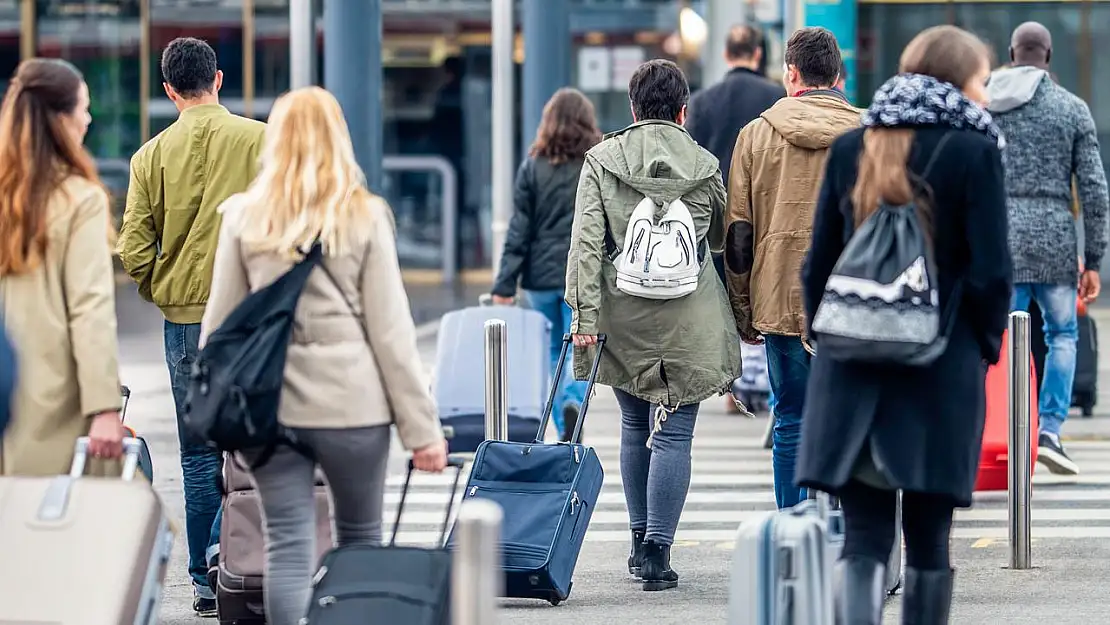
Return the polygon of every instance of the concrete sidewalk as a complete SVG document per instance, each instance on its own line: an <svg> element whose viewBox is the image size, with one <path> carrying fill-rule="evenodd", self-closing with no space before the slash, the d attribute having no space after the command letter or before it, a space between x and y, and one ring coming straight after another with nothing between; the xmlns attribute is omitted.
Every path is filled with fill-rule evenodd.
<svg viewBox="0 0 1110 625"><path fill-rule="evenodd" d="M666 624L724 623L729 591L731 540L738 520L770 507L770 456L755 444L766 422L727 415L720 400L706 401L699 417L694 453L695 478L675 548L674 563L682 575L681 587L673 592L643 594L622 570L626 547L620 518L621 498L616 457L620 415L610 392L600 389L586 427L587 442L598 449L607 471L605 492L576 571L574 591L569 601L557 608L538 602L506 601L504 622L531 624L628 622ZM1097 466L1104 442L1082 451L1083 482L1073 486L1034 488L1035 496L1053 508L1051 518L1034 522L1033 571L1005 570L1008 554L998 496L977 499L975 508L957 518L958 536L951 542L957 579L953 624L1088 625L1110 622L1110 596L1104 591L1104 579L1110 576L1110 517L1099 510L1110 510L1110 457L1105 467ZM122 379L133 391L129 420L150 443L155 465L155 486L175 519L184 516L173 407L163 358L159 314L149 306L131 309L128 329L121 328L123 358ZM160 623L173 625L204 622L190 612L191 592L185 573L184 536L180 536L170 565ZM1070 438L1110 442L1110 349L1103 349L1100 366L1103 383L1101 401L1092 420L1073 416L1065 430ZM412 507L418 520L443 508L434 498L442 489L426 479L415 491L425 504ZM430 365L434 357L435 337L429 335L420 342L421 357ZM899 597L888 605L886 623L898 623ZM1110 328L1110 310L1096 309L1093 313L1104 328ZM395 477L403 456L395 452L392 464ZM735 500L756 502L737 507L726 502ZM1085 496L1060 501L1074 491Z"/></svg>

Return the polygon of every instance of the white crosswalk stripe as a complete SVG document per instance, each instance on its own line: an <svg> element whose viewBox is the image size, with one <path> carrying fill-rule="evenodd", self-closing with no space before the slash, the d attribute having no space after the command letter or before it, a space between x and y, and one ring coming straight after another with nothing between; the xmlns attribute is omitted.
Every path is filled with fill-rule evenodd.
<svg viewBox="0 0 1110 625"><path fill-rule="evenodd" d="M699 432L694 441L691 486L676 538L680 542L719 543L723 549L731 545L739 524L774 509L770 451L763 449L758 441L727 432ZM1034 538L1110 538L1110 441L1078 441L1067 444L1068 452L1084 473L1071 479L1052 475L1039 466L1034 477L1032 518ZM593 445L606 470L603 491L595 508L586 540L590 542L623 542L628 540L628 523L619 470L619 439L613 437L587 441ZM397 540L402 544L430 543L436 540L448 497L451 473L415 476ZM992 541L1007 539L1007 494L1003 492L976 493L974 508L957 512L953 538ZM398 467L387 481L386 508L387 531L391 528L404 476ZM462 499L466 475L464 471L457 498Z"/></svg>

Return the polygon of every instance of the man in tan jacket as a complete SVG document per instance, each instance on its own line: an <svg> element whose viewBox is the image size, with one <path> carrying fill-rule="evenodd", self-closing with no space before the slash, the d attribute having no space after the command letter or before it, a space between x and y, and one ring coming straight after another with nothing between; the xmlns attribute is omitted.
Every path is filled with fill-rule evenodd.
<svg viewBox="0 0 1110 625"><path fill-rule="evenodd" d="M728 210L725 255L729 297L741 339L750 344L766 343L769 379L774 402L774 431L773 464L776 501L780 509L791 507L805 497L805 491L794 486L794 466L801 425L810 359L799 273L811 239L812 222L828 149L837 136L860 125L860 111L852 107L842 93L835 89L843 60L834 35L824 28L805 28L793 33L786 46L784 83L788 97L780 100L740 132L733 154L728 187Z"/></svg>

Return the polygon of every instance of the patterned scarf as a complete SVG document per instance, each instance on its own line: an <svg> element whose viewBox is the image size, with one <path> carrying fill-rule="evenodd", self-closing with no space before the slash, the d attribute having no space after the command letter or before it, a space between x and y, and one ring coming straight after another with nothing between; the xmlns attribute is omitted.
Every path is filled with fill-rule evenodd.
<svg viewBox="0 0 1110 625"><path fill-rule="evenodd" d="M861 116L863 127L919 126L924 125L945 125L957 130L974 129L997 140L999 148L1005 147L1005 140L990 114L982 107L968 99L956 86L925 75L905 73L896 75L888 80L876 91L872 104Z"/></svg>

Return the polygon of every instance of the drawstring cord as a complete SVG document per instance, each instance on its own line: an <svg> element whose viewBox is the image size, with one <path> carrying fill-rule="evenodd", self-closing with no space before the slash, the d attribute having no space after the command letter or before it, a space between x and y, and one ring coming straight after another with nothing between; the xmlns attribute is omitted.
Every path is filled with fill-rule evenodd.
<svg viewBox="0 0 1110 625"><path fill-rule="evenodd" d="M677 411L678 407L677 405L672 409L668 410L663 404L659 404L655 412L654 419L654 426L646 442L646 447L650 449L652 448L653 439L655 434L661 432L664 424L670 415Z"/></svg>

